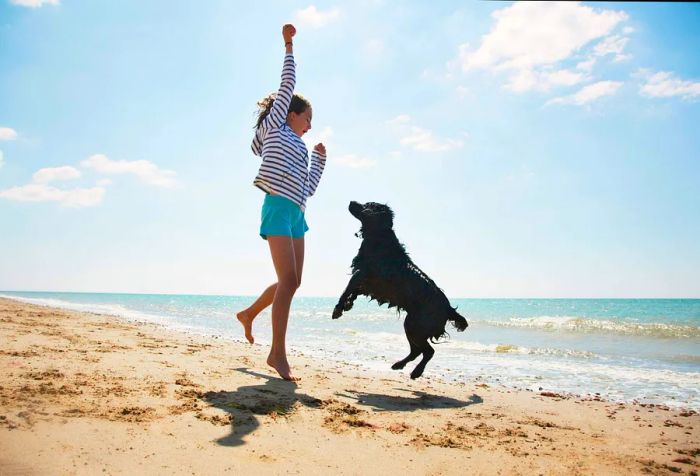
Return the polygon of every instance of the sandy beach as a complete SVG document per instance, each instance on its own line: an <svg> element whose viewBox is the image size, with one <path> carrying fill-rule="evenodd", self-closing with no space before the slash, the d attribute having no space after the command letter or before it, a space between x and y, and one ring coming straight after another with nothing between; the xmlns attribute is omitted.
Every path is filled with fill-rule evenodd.
<svg viewBox="0 0 700 476"><path fill-rule="evenodd" d="M148 323L131 322L111 316L72 312L0 299L0 365L0 474L282 474L697 474L700 470L700 417L696 412L649 405L622 404L553 393L520 391L473 382L449 383L428 377L412 382L405 373L372 373L351 365L315 361L297 352L289 356L296 373L304 379L298 384L282 381L265 365L266 347L176 332Z"/></svg>

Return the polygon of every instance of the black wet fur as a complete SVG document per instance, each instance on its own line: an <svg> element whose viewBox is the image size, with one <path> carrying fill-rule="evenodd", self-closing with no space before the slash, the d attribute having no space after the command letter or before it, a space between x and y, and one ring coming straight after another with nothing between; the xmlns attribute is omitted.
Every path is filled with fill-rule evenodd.
<svg viewBox="0 0 700 476"><path fill-rule="evenodd" d="M380 305L385 304L406 312L404 327L411 351L408 356L392 365L392 369L401 369L408 363L422 354L423 358L411 373L413 379L420 377L435 352L430 343L446 335L445 326L449 320L458 331L464 331L469 324L450 304L442 290L422 271L412 261L393 231L393 212L387 205L371 202L362 204L352 201L349 206L349 212L362 223L359 235L363 240L357 255L352 262L352 275L348 284L333 312L333 319L339 318L343 312L351 309L356 298L361 294L377 300Z"/></svg>

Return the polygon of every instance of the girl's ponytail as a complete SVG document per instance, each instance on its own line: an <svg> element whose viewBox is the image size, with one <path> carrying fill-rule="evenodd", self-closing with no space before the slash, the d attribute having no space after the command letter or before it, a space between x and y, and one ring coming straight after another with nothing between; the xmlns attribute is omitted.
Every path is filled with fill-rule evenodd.
<svg viewBox="0 0 700 476"><path fill-rule="evenodd" d="M259 128L264 120L269 114L275 99L277 93L272 93L257 102L258 109L257 118L256 122L255 129Z"/></svg>
<svg viewBox="0 0 700 476"><path fill-rule="evenodd" d="M257 102L258 110L255 129L259 128L263 121L269 114L275 100L277 93L272 93ZM288 110L286 114L293 112L299 114L303 113L306 109L311 107L310 102L305 97L298 93L294 93Z"/></svg>

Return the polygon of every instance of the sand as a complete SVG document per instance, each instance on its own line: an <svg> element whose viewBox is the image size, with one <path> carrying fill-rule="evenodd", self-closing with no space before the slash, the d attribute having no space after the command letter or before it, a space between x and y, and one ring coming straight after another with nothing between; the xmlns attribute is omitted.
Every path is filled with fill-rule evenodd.
<svg viewBox="0 0 700 476"><path fill-rule="evenodd" d="M377 373L346 364L319 362L295 352L289 357L296 374L304 379L297 384L283 381L265 365L267 347L180 333L149 323L137 323L110 316L72 312L0 299L0 475L29 474L204 474L437 474L697 474L700 470L700 417L696 412L651 405L621 404L593 399L488 386L478 381L451 383L428 377L411 381L406 371ZM238 325L232 308L231 326Z"/></svg>

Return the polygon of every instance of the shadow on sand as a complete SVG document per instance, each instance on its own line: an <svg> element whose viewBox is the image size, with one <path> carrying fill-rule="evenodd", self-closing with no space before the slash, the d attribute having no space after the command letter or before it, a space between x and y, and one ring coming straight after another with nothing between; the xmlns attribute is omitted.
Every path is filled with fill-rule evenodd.
<svg viewBox="0 0 700 476"><path fill-rule="evenodd" d="M337 393L336 395L348 398L354 398L361 405L369 406L378 411L411 411L423 409L460 408L483 403L483 399L474 393L465 401L443 396L435 395L420 391L396 388L400 391L411 393L413 396L387 395L361 392L350 390L345 391L352 395Z"/></svg>
<svg viewBox="0 0 700 476"><path fill-rule="evenodd" d="M225 446L239 446L245 444L244 437L257 429L260 425L259 416L285 416L294 412L299 405L311 408L323 408L325 402L315 397L297 392L298 387L296 383L283 380L277 377L260 373L244 368L232 369L265 381L261 384L242 386L233 391L208 392L201 394L199 398L211 406L225 411L232 416L231 434L217 440L218 444ZM410 396L377 394L346 389L344 393L336 393L337 396L355 400L358 404L371 407L377 411L412 411L420 409L460 408L484 402L480 396L473 394L465 401L448 397L435 395L424 392L399 388L393 389Z"/></svg>
<svg viewBox="0 0 700 476"><path fill-rule="evenodd" d="M321 404L321 400L305 394L297 393L297 385L293 382L286 381L280 378L255 372L244 368L238 368L234 370L265 380L265 382L259 385L242 386L234 391L205 392L200 398L210 405L228 412L232 417L231 434L217 440L220 445L227 446L238 446L244 444L243 438L260 426L258 415L283 416L293 412L297 403L309 407L318 408Z"/></svg>

